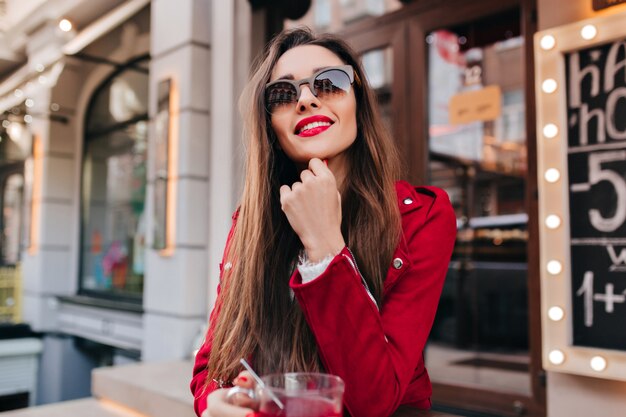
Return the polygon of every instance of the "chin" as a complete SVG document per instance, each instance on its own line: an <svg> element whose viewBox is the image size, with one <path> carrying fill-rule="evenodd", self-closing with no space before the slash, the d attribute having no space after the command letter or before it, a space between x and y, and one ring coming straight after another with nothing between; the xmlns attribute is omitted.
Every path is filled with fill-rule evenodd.
<svg viewBox="0 0 626 417"><path fill-rule="evenodd" d="M327 158L327 153L325 152L320 152L310 151L308 152L299 153L296 155L292 155L294 156L289 158L296 163L303 163L308 164L308 163L311 159L316 158L322 159Z"/></svg>

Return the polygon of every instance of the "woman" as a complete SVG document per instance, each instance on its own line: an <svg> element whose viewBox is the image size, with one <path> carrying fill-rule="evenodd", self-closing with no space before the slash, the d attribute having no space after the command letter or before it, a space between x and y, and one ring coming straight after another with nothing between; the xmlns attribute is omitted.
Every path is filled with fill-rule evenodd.
<svg viewBox="0 0 626 417"><path fill-rule="evenodd" d="M192 387L197 415L204 413L209 392L209 415L246 415L249 409L225 405L223 386L252 384L247 374L240 372L239 358L247 358L259 374L293 371L322 371L341 376L346 385L344 407L354 417L390 416L400 404L429 409L431 388L422 353L434 318L456 233L454 214L446 193L433 187L414 187L398 179L399 157L380 119L373 92L368 85L356 54L342 41L329 35L316 36L304 28L282 32L273 40L243 94L242 99L247 149L246 180L239 210L235 213L221 269L220 290L205 342L196 357Z"/></svg>

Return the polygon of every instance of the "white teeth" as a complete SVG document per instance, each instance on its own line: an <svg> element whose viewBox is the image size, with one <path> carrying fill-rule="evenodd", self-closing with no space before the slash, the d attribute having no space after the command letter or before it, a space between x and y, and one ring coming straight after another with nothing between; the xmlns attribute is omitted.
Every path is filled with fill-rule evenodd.
<svg viewBox="0 0 626 417"><path fill-rule="evenodd" d="M308 124L307 124L301 128L298 132L299 133L303 131L311 129L322 126L331 126L332 123L328 122L313 122Z"/></svg>

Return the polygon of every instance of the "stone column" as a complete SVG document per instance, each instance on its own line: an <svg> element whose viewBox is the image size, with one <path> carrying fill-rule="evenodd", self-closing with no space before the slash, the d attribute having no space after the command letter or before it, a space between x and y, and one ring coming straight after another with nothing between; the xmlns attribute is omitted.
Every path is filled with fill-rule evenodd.
<svg viewBox="0 0 626 417"><path fill-rule="evenodd" d="M32 115L31 129L38 154L27 163L36 165L33 171L37 173L35 192L24 203L35 209L33 215L31 248L22 252L24 291L23 319L38 331L52 331L56 329L57 309L56 296L75 294L77 284L74 271L77 266L75 260L77 228L78 222L74 220L79 216L76 191L78 184L77 173L76 125L72 114L67 113L68 109L73 109L80 83L74 73L71 64L66 62L60 75L55 71L44 72L41 77L32 80L33 92L29 95L35 104L28 110ZM52 57L61 56L62 38L55 35L57 31L56 22L50 22L30 37L28 49L29 63L35 68L38 62L50 62ZM62 118L50 116L59 116L58 108L65 113ZM34 183L25 185L32 190Z"/></svg>
<svg viewBox="0 0 626 417"><path fill-rule="evenodd" d="M162 80L171 79L173 88L174 112L170 115L177 152L170 155L175 158L176 172L171 173L170 181L175 185L175 221L172 251L168 254L152 249L147 250L144 290L144 333L142 356L144 360L183 358L190 356L193 341L206 319L207 304L206 295L207 281L208 215L207 205L209 182L210 106L210 78L211 44L210 22L211 0L154 0L151 5L151 32L150 105L151 133L149 153L148 186L148 248L152 247L152 235L155 175L154 168L154 119L157 112L157 86Z"/></svg>

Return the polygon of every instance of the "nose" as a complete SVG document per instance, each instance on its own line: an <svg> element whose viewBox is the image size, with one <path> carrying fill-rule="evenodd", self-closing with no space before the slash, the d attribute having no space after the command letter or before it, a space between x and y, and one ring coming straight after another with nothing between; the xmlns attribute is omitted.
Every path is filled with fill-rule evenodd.
<svg viewBox="0 0 626 417"><path fill-rule="evenodd" d="M301 86L300 91L300 96L298 99L297 108L299 113L303 113L309 108L318 108L322 105L319 100L313 93L310 88L308 84Z"/></svg>

